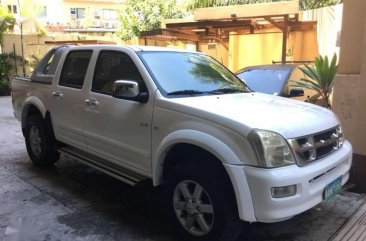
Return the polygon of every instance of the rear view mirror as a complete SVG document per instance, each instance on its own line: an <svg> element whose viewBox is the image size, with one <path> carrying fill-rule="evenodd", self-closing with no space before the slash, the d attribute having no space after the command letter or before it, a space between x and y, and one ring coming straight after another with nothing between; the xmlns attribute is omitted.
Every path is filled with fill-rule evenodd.
<svg viewBox="0 0 366 241"><path fill-rule="evenodd" d="M295 97L304 96L304 90L301 88L292 88L294 89L290 89L288 93L287 97Z"/></svg>
<svg viewBox="0 0 366 241"><path fill-rule="evenodd" d="M140 92L140 89L138 83L134 81L122 80L118 80L114 82L112 95L116 98L130 100L145 103L148 101L149 96L147 92Z"/></svg>

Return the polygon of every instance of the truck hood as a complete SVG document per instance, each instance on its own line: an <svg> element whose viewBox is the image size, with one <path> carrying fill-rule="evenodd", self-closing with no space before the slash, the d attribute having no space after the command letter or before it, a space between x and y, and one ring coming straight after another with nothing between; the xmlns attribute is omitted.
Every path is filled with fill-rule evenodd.
<svg viewBox="0 0 366 241"><path fill-rule="evenodd" d="M291 138L309 135L329 129L339 124L338 120L334 113L325 108L311 104L281 97L258 93L244 93L242 94L232 94L209 96L190 97L182 98L172 98L168 100L173 105L169 106L175 110L174 104L178 105L176 110L222 125L246 135L253 129L260 129L274 131L286 138Z"/></svg>

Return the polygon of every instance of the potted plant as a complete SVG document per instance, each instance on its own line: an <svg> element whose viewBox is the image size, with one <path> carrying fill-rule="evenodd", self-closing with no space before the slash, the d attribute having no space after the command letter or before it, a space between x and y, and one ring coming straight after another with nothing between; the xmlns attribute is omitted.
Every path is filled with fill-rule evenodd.
<svg viewBox="0 0 366 241"><path fill-rule="evenodd" d="M0 96L9 95L10 95L10 81L8 79L4 78L2 79L0 79Z"/></svg>
<svg viewBox="0 0 366 241"><path fill-rule="evenodd" d="M338 55L334 54L330 62L327 56L323 57L321 56L315 58L315 62L314 66L310 66L306 64L299 69L304 73L305 78L300 79L300 81L297 81L291 86L304 88L316 91L318 96L322 98L321 105L330 109L331 108L330 97L333 92L334 88L334 78L337 72L338 67L337 60L337 56Z"/></svg>

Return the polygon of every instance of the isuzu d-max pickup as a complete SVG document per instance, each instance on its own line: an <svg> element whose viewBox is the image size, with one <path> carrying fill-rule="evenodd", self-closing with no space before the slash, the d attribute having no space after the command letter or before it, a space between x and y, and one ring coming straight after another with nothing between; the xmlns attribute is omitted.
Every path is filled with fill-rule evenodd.
<svg viewBox="0 0 366 241"><path fill-rule="evenodd" d="M352 148L350 143L344 139L340 122L330 110L310 104L275 96L252 92L245 84L217 61L201 53L153 47L103 46L61 46L53 49L42 59L30 79L15 78L12 83L12 99L16 118L20 121L29 155L34 164L44 166L54 164L62 153L132 185L151 179L154 186L164 186L167 209L178 236L187 240L225 241L234 240L246 222L275 222L291 218L334 196L348 180L352 157Z"/></svg>

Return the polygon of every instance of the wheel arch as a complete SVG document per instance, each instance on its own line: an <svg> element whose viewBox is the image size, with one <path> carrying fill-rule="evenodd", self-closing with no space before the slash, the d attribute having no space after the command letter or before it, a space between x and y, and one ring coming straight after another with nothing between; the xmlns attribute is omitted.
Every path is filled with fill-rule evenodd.
<svg viewBox="0 0 366 241"><path fill-rule="evenodd" d="M221 168L227 176L233 190L234 199L239 216L243 220L249 221L251 222L256 220L252 203L252 198L250 193L249 186L242 168L243 168L238 156L224 143L216 138L208 134L194 130L181 130L172 133L165 137L158 148L154 156L155 158L153 162L153 182L154 186L164 185L164 177L167 173L174 165L169 159L169 155L177 148L182 148L179 153L187 153L190 148L197 148L201 153L203 152L215 158L215 165ZM233 166L238 167L233 169L228 166Z"/></svg>
<svg viewBox="0 0 366 241"><path fill-rule="evenodd" d="M41 100L33 96L25 100L25 103L22 109L21 117L21 121L22 129L24 129L26 121L29 116L33 114L40 114L44 120L46 117L47 110L45 106Z"/></svg>
<svg viewBox="0 0 366 241"><path fill-rule="evenodd" d="M53 124L52 126L51 113L46 109L45 105L43 104L41 100L35 97L30 97L30 98L26 100L25 104L22 110L21 119L21 123L23 135L24 135L25 125L26 127L27 118L32 115L39 115L44 119L46 124L46 128L50 131L54 138Z"/></svg>
<svg viewBox="0 0 366 241"><path fill-rule="evenodd" d="M187 147L191 147L198 148L202 151L209 153L217 160L222 164L225 163L238 164L242 164L237 156L226 144L214 137L206 133L194 130L178 130L166 136L161 142L156 151L154 155L153 165L152 169L153 173L153 182L155 186L157 186L163 183L164 175L164 169L166 169L166 158L170 151L174 151L174 147L185 145Z"/></svg>

